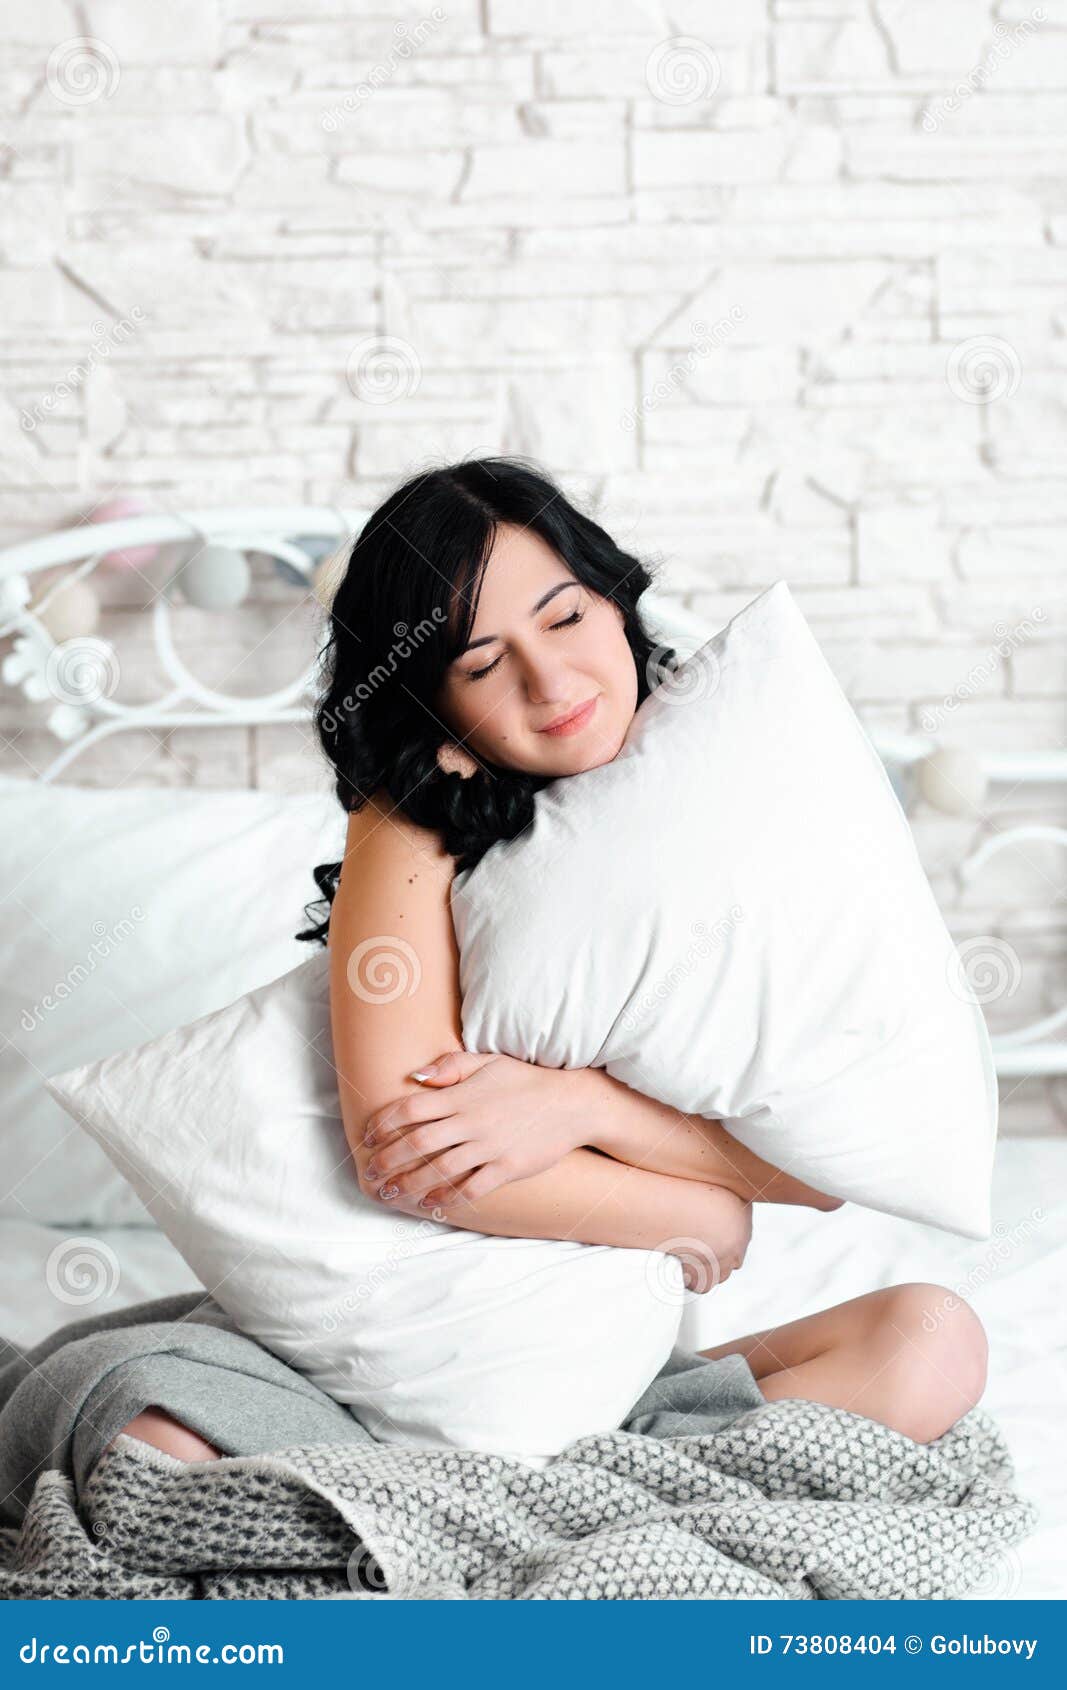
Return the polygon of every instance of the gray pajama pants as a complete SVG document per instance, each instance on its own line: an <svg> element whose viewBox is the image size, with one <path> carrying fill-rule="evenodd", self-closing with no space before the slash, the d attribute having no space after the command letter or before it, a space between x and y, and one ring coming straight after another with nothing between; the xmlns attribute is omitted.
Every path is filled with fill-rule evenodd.
<svg viewBox="0 0 1067 1690"><path fill-rule="evenodd" d="M0 1338L0 1522L19 1523L41 1469L58 1467L72 1479L79 1496L97 1458L114 1436L146 1406L157 1405L230 1456L253 1455L293 1445L376 1442L352 1413L279 1358L240 1332L207 1293L195 1292L164 1297L65 1325L27 1353ZM746 1360L737 1354L713 1362L678 1347L621 1423L621 1431L657 1437L690 1436L717 1430L765 1401Z"/></svg>

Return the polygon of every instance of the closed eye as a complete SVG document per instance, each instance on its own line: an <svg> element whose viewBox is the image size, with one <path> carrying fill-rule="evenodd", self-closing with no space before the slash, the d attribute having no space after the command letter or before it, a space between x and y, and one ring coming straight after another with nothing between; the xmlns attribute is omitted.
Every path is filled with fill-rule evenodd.
<svg viewBox="0 0 1067 1690"><path fill-rule="evenodd" d="M502 660L503 653L494 662L480 669L468 671L466 678L473 681L483 678L493 672ZM557 624L551 625L548 631L554 631L579 624L584 618L585 611L576 611L569 617Z"/></svg>

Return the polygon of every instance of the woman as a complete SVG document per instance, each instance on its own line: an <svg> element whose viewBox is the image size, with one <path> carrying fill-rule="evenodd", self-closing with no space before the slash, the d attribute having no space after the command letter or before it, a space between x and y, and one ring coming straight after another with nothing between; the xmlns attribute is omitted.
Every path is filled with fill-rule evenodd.
<svg viewBox="0 0 1067 1690"><path fill-rule="evenodd" d="M322 921L298 936L330 946L332 1031L344 1122L362 1190L385 1205L490 1234L557 1238L679 1252L690 1284L707 1290L744 1260L755 1201L840 1206L739 1145L718 1122L688 1118L595 1070L560 1070L463 1051L457 947L450 912L451 877L530 823L540 787L614 759L640 703L677 660L654 645L637 608L651 575L544 476L515 461L494 457L418 474L387 498L356 539L334 599L317 727L349 819L344 859L314 871L327 907ZM908 1283L883 1289L686 1357L679 1351L637 1407L667 1415L635 1414L627 1429L677 1429L717 1395L720 1376L742 1384L740 1407L787 1397L807 1398L868 1416L922 1442L938 1437L979 1400L985 1384L986 1340L975 1312L942 1286ZM158 1410L150 1409L126 1430L187 1459L211 1458L218 1449ZM381 992L370 984L376 953L406 958L409 990Z"/></svg>

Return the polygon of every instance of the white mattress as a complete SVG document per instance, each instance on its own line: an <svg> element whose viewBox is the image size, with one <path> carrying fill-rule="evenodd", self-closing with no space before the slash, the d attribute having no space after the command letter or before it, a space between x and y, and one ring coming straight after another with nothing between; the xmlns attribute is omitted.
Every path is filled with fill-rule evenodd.
<svg viewBox="0 0 1067 1690"><path fill-rule="evenodd" d="M1067 1228L1067 1139L1004 1139L997 1149L993 1238L981 1244L848 1206L833 1213L759 1205L747 1263L720 1289L689 1302L683 1321L682 1341L697 1349L792 1319L886 1284L918 1280L942 1283L973 1301L992 1342L990 1378L983 1405L999 1420L1011 1450L1020 1487L1042 1510L1036 1533L1006 1554L974 1596L1057 1599L1067 1598ZM0 1334L27 1347L68 1321L197 1286L198 1281L156 1229L122 1228L83 1234L85 1283L110 1287L90 1302L64 1301L50 1286L69 1284L68 1296L77 1295L79 1253L68 1230L4 1218L0 1224Z"/></svg>

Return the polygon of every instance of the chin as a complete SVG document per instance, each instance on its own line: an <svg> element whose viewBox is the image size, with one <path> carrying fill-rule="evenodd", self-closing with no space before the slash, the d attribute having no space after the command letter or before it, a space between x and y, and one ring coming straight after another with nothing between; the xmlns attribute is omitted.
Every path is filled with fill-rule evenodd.
<svg viewBox="0 0 1067 1690"><path fill-rule="evenodd" d="M569 758L565 753L557 755L558 768L555 772L560 775L584 772L611 762L617 755L625 739L625 733L606 738L602 733L591 746L574 745Z"/></svg>

